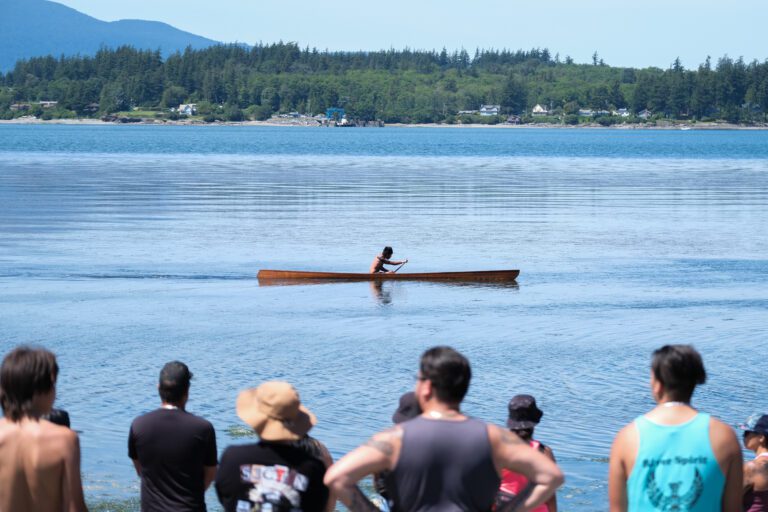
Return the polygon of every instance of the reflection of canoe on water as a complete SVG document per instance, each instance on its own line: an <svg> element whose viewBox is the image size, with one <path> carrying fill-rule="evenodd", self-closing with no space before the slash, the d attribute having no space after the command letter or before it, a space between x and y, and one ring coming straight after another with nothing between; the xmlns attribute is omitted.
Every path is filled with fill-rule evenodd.
<svg viewBox="0 0 768 512"><path fill-rule="evenodd" d="M321 280L338 281L374 281L397 280L432 281L457 281L472 282L495 281L514 281L519 274L519 270L502 270L480 271L452 272L410 273L352 273L318 272L279 270L260 270L257 276L259 280L278 280L282 281L293 280L308 280L317 282Z"/></svg>

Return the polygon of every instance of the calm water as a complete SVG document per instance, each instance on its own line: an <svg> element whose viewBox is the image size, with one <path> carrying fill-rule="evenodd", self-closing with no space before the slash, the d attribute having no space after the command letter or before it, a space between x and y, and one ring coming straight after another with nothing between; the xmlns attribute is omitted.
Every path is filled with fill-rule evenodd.
<svg viewBox="0 0 768 512"><path fill-rule="evenodd" d="M135 498L138 487L125 447L131 418L156 406L156 377L164 361L179 358L195 372L189 409L214 421L220 446L243 441L233 404L238 391L267 379L289 379L320 420L314 432L338 457L387 425L400 394L412 388L419 354L434 344L452 344L470 357L475 375L464 410L489 421L504 422L508 397L520 392L534 393L545 413L536 435L553 448L569 479L559 496L563 511L605 510L608 448L618 428L652 406L647 387L649 352L666 342L692 342L702 351L711 379L695 396L696 405L734 424L765 408L760 356L768 351L768 132L620 132L616 131L389 129L345 130L214 127L126 127L0 126L0 352L29 341L51 347L60 358L59 405L67 409L81 435L87 496L91 502ZM456 286L422 283L385 283L379 290L365 283L261 288L254 276L259 268L364 271L384 244L394 245L396 258L410 258L409 271L521 268L518 286Z"/></svg>

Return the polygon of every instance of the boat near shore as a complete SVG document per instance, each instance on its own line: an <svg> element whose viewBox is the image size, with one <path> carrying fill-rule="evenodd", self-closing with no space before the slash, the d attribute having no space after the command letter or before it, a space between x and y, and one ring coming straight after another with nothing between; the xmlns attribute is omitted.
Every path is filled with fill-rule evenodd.
<svg viewBox="0 0 768 512"><path fill-rule="evenodd" d="M279 281L294 281L298 284L303 281L310 281L314 282L325 281L426 281L453 282L514 282L519 274L520 270L496 270L474 271L446 272L406 273L389 272L383 273L348 273L281 270L271 270L265 269L258 272L257 277L260 282Z"/></svg>

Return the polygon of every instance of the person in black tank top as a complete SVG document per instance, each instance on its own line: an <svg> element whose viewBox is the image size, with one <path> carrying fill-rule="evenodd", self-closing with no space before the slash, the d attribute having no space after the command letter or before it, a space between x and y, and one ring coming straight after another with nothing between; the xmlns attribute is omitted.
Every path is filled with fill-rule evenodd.
<svg viewBox="0 0 768 512"><path fill-rule="evenodd" d="M468 360L452 348L441 346L427 350L422 356L414 392L423 412L421 416L374 435L368 442L342 458L326 472L325 483L351 511L373 511L378 510L355 484L369 474L388 470L387 489L394 502L395 510L407 512L482 512L491 509L499 484L501 470L508 469L525 475L531 483L529 492L519 500L529 508L545 502L564 481L562 473L555 463L507 430L468 417L460 411L460 405L469 387L471 372Z"/></svg>

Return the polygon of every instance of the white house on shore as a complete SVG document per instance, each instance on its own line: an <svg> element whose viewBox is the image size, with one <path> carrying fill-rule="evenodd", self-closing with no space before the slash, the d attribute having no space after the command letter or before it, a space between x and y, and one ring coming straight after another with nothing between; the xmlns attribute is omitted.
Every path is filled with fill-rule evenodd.
<svg viewBox="0 0 768 512"><path fill-rule="evenodd" d="M190 115L196 115L197 111L197 105L195 104L180 104L177 111L179 114Z"/></svg>
<svg viewBox="0 0 768 512"><path fill-rule="evenodd" d="M648 119L652 116L652 112L650 110L646 109L645 109L638 113L638 117L642 119Z"/></svg>
<svg viewBox="0 0 768 512"><path fill-rule="evenodd" d="M500 111L500 105L482 105L478 113L482 116L494 116L499 115Z"/></svg>
<svg viewBox="0 0 768 512"><path fill-rule="evenodd" d="M532 115L536 117L541 116L545 116L549 114L548 110L540 105L541 104L536 104L532 110Z"/></svg>

